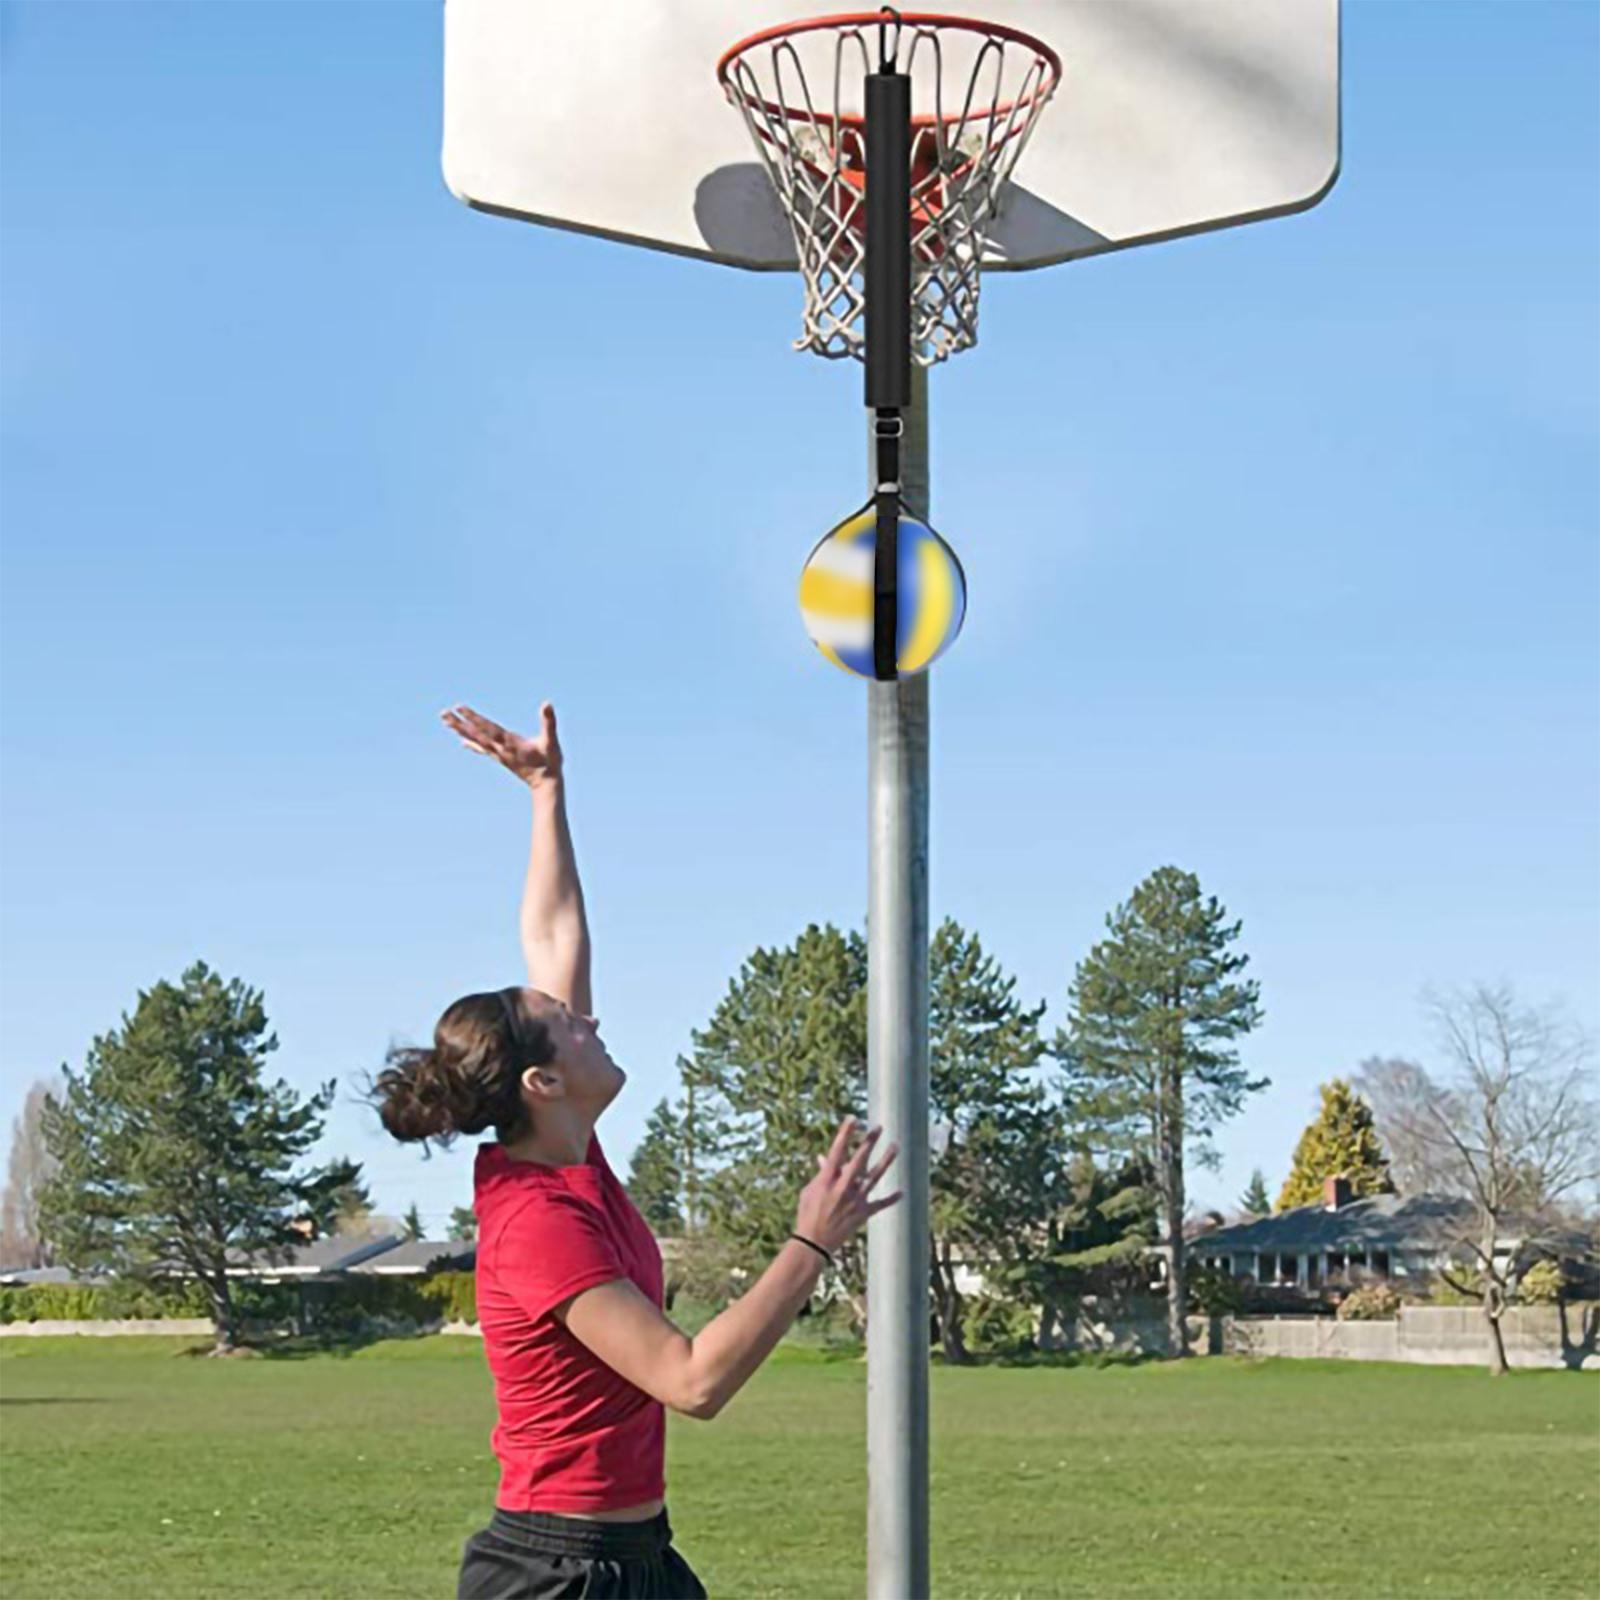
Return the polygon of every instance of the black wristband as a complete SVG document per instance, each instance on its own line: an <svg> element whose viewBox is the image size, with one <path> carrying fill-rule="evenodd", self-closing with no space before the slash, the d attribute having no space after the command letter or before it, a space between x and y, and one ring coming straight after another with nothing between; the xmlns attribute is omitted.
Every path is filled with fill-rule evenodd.
<svg viewBox="0 0 1600 1600"><path fill-rule="evenodd" d="M833 1256L824 1248L810 1239L796 1233L791 1233L790 1238L806 1245L825 1259L831 1267L835 1265Z"/></svg>

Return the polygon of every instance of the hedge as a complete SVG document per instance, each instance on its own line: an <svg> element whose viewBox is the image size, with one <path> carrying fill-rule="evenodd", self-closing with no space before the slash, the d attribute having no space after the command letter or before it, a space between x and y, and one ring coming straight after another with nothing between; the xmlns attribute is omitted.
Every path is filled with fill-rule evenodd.
<svg viewBox="0 0 1600 1600"><path fill-rule="evenodd" d="M448 1271L420 1279L352 1276L334 1282L306 1284L306 1308L312 1328L357 1327L372 1320L427 1324L439 1321L476 1323L475 1277L471 1271ZM58 1320L84 1321L210 1317L210 1297L198 1282L148 1282L124 1278L94 1285L64 1284L0 1286L0 1323ZM298 1318L301 1305L299 1286L292 1282L234 1282L233 1307L243 1321L289 1322Z"/></svg>
<svg viewBox="0 0 1600 1600"><path fill-rule="evenodd" d="M155 1284L133 1280L115 1280L102 1284L48 1284L0 1287L0 1323L58 1320L81 1321L202 1317L210 1314L210 1301L203 1288L195 1283Z"/></svg>

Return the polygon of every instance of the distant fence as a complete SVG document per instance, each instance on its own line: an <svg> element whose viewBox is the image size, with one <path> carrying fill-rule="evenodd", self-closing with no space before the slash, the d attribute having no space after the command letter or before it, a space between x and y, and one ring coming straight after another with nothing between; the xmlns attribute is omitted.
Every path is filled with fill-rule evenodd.
<svg viewBox="0 0 1600 1600"><path fill-rule="evenodd" d="M1189 1347L1196 1353L1466 1365L1486 1365L1489 1335L1478 1307L1406 1306L1392 1321L1339 1321L1329 1316L1189 1317ZM1044 1348L1085 1354L1170 1355L1170 1341L1162 1301L1142 1299L1105 1305L1087 1299L1063 1309L1041 1338ZM1501 1323L1508 1362L1515 1367L1600 1369L1600 1303L1571 1303L1560 1306L1530 1306L1507 1309Z"/></svg>
<svg viewBox="0 0 1600 1600"><path fill-rule="evenodd" d="M1226 1352L1251 1355L1479 1366L1487 1361L1489 1333L1481 1311L1475 1307L1404 1307L1394 1320L1362 1322L1312 1317L1224 1318L1221 1345ZM1512 1307L1502 1315L1501 1327L1508 1363L1514 1367L1600 1369L1600 1303L1573 1303L1560 1306Z"/></svg>

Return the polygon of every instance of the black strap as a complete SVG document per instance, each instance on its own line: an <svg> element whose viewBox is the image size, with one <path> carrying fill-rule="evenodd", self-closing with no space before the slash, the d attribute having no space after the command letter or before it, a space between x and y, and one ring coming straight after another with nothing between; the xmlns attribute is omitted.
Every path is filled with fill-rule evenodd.
<svg viewBox="0 0 1600 1600"><path fill-rule="evenodd" d="M898 539L899 497L897 492L884 487L875 495L877 520L874 559L874 595L873 640L874 675L879 682L895 681L898 676Z"/></svg>
<svg viewBox="0 0 1600 1600"><path fill-rule="evenodd" d="M875 410L875 489L876 522L874 568L873 654L874 676L878 681L894 681L898 676L898 524L901 505L899 475L903 418L898 408L884 407Z"/></svg>

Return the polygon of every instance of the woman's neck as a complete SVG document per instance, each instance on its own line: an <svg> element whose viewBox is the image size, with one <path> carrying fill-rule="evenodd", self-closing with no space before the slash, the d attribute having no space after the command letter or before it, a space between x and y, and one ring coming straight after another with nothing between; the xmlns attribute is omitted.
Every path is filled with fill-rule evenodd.
<svg viewBox="0 0 1600 1600"><path fill-rule="evenodd" d="M502 1146L512 1159L554 1167L576 1166L585 1164L594 1127L573 1122L562 1126L546 1125Z"/></svg>

